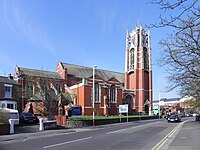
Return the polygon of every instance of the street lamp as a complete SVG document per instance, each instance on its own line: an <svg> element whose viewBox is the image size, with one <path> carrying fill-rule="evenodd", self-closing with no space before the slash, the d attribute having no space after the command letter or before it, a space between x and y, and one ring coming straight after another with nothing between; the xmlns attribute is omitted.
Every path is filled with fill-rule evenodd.
<svg viewBox="0 0 200 150"><path fill-rule="evenodd" d="M160 90L159 92L159 99L158 108L159 118L160 120Z"/></svg>
<svg viewBox="0 0 200 150"><path fill-rule="evenodd" d="M170 91L159 91L159 120L160 118L160 101L161 99L160 94L161 92L166 93Z"/></svg>
<svg viewBox="0 0 200 150"><path fill-rule="evenodd" d="M93 111L93 127L95 125L94 118L94 106L95 92L95 69L97 66L98 65L94 65L93 68L93 103L92 107Z"/></svg>

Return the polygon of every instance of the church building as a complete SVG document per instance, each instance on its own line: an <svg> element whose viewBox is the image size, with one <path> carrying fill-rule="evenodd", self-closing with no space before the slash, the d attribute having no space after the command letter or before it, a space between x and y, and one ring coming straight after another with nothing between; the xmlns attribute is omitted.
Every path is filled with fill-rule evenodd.
<svg viewBox="0 0 200 150"><path fill-rule="evenodd" d="M122 73L118 72L95 68L95 66L88 67L61 62L57 63L56 72L51 72L42 70L28 69L29 68L16 67L15 74L15 78L18 83L22 84L22 95L28 89L30 94L27 96L22 97L23 109L31 107L25 103L28 103L37 106L38 96L33 94L39 93L37 89L45 89L53 91L59 96L59 91L62 96L65 92L64 100L60 99L58 103L61 110L67 110L64 108L69 108L72 106L81 106L82 110L82 115L92 115L93 111L93 96L94 98L94 109L95 115L119 115L119 105L128 104L129 114L134 114L143 113L151 115L152 109L152 62L151 55L150 34L149 30L147 33L141 26L136 28L126 34L125 59L125 72ZM68 113L63 111L63 115ZM46 88L42 87L46 84ZM40 102L43 98L39 98ZM34 80L34 83L29 82ZM61 103L65 101L65 104Z"/></svg>
<svg viewBox="0 0 200 150"><path fill-rule="evenodd" d="M95 89L95 106L94 106L96 115L115 115L119 114L119 105L128 104L129 108L129 114L137 114L138 112L142 112L151 115L152 107L152 69L150 39L150 31L147 32L140 26L130 32L127 31L126 39L125 60L125 73L121 73L117 72L99 69L95 68L95 77L94 75ZM93 67L88 67L59 62L57 65L56 72L61 75L64 80L66 80L66 92L70 92L75 94L74 101L74 105L81 105L82 109L83 115L92 115L93 89Z"/></svg>

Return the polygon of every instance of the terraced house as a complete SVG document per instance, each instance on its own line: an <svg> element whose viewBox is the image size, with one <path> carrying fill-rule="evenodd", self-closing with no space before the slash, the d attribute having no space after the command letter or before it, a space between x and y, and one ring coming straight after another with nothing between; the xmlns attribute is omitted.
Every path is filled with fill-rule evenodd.
<svg viewBox="0 0 200 150"><path fill-rule="evenodd" d="M8 76L9 77L0 76L0 107L4 108L15 109L19 111L21 111L21 85L14 81L12 76L11 75L10 73Z"/></svg>

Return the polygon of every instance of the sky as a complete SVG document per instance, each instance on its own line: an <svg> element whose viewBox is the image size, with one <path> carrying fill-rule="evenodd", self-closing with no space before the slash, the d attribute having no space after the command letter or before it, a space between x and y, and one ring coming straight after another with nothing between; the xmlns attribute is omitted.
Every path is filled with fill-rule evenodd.
<svg viewBox="0 0 200 150"><path fill-rule="evenodd" d="M57 63L61 61L61 62L92 67L96 64L99 69L121 72L125 72L125 43L126 31L132 31L138 23L146 30L148 30L147 25L157 22L159 17L160 11L156 5L152 5L149 0L0 0L0 76L6 76L10 73L13 75L16 66L35 69L51 71L55 71ZM170 29L160 28L158 29L150 29L151 33L151 38L153 77L153 100L158 100L160 90L160 98L174 98L179 96L175 91L164 93L168 84L166 71L157 64L159 64L158 60L160 56L161 49L158 43L161 39L165 38Z"/></svg>

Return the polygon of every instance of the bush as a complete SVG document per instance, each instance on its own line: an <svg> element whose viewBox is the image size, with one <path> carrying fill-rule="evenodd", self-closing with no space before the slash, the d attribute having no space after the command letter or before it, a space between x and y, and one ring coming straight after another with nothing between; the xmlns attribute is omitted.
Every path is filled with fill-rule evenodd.
<svg viewBox="0 0 200 150"><path fill-rule="evenodd" d="M0 124L9 124L9 112L5 110L0 108Z"/></svg>

